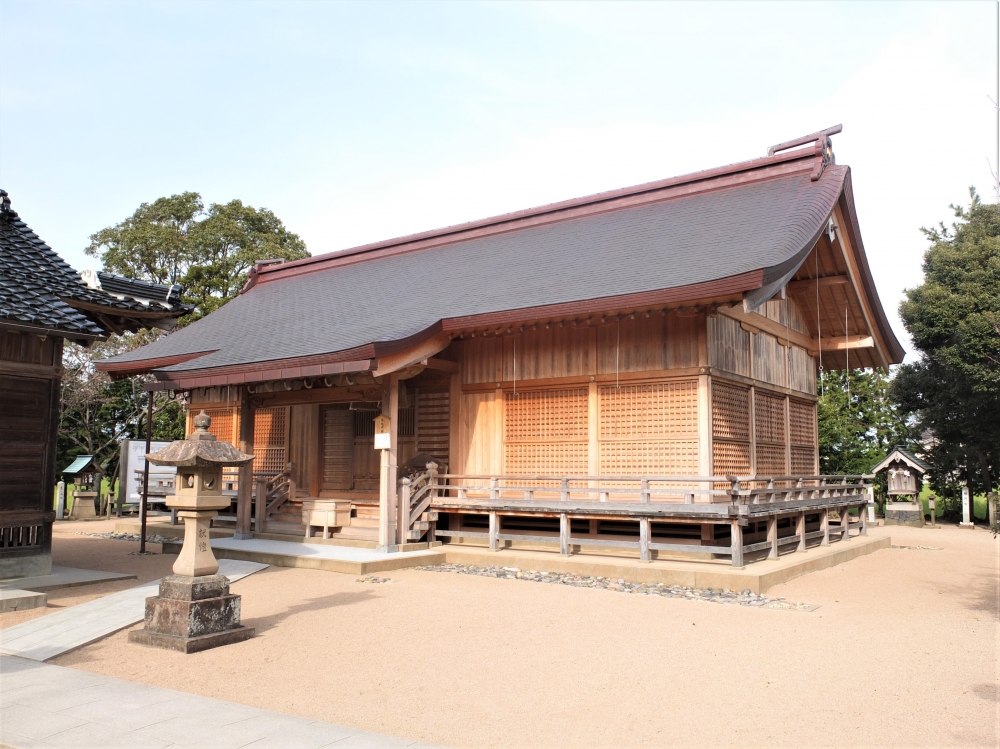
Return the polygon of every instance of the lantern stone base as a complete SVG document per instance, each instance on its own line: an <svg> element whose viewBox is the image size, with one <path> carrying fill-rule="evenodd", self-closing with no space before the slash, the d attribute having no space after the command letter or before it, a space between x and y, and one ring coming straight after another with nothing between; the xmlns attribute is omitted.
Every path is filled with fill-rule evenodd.
<svg viewBox="0 0 1000 749"><path fill-rule="evenodd" d="M129 642L187 653L198 652L223 645L244 641L254 636L254 629L240 626L240 596L229 593L229 579L222 575L211 575L196 577L171 575L160 581L159 596L146 598L145 629L129 633Z"/></svg>

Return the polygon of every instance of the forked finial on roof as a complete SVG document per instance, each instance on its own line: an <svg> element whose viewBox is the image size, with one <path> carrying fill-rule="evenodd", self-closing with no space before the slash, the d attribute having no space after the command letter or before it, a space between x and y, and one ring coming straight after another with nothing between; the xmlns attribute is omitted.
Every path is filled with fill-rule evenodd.
<svg viewBox="0 0 1000 749"><path fill-rule="evenodd" d="M842 132L842 123L820 131L769 147L767 153L769 157L786 150L811 143L815 143L818 159L811 176L811 181L818 181L826 165L835 164L835 157L833 152L831 136Z"/></svg>

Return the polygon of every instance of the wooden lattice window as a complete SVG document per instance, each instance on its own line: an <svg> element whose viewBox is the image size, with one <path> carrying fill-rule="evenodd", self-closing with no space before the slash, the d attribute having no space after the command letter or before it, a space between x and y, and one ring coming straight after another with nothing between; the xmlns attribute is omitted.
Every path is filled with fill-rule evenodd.
<svg viewBox="0 0 1000 749"><path fill-rule="evenodd" d="M504 393L504 472L508 474L586 474L588 463L588 391L584 388Z"/></svg>
<svg viewBox="0 0 1000 749"><path fill-rule="evenodd" d="M448 392L420 392L417 397L416 420L417 444L416 453L432 455L442 469L448 465L450 444L450 396Z"/></svg>
<svg viewBox="0 0 1000 749"><path fill-rule="evenodd" d="M760 476L772 476L787 475L786 460L786 447L783 445L775 445L758 443L756 446L757 474Z"/></svg>
<svg viewBox="0 0 1000 749"><path fill-rule="evenodd" d="M755 424L756 438L758 442L785 444L785 399L762 392L758 390L755 394Z"/></svg>
<svg viewBox="0 0 1000 749"><path fill-rule="evenodd" d="M713 474L718 475L725 475L746 476L751 473L750 448L749 444L714 440L713 445Z"/></svg>
<svg viewBox="0 0 1000 749"><path fill-rule="evenodd" d="M625 441L602 441L600 448L601 475L690 476L698 475L699 463L699 446L697 440L664 440L639 442Z"/></svg>
<svg viewBox="0 0 1000 749"><path fill-rule="evenodd" d="M254 415L254 455L253 470L256 472L279 473L285 470L287 463L288 407L259 408Z"/></svg>
<svg viewBox="0 0 1000 749"><path fill-rule="evenodd" d="M205 413L211 418L211 422L207 431L215 436L217 440L229 442L234 444L238 437L236 432L238 425L238 417L233 409L227 408L220 409L204 409ZM192 417L202 410L196 408L191 411L190 416Z"/></svg>
<svg viewBox="0 0 1000 749"><path fill-rule="evenodd" d="M505 392L505 440L509 442L540 441L570 441L587 440L588 430L588 390L583 388L519 392Z"/></svg>
<svg viewBox="0 0 1000 749"><path fill-rule="evenodd" d="M818 470L816 466L816 451L814 447L791 447L791 475L816 475Z"/></svg>
<svg viewBox="0 0 1000 749"><path fill-rule="evenodd" d="M814 446L816 439L816 408L814 404L797 401L793 399L789 401L789 418L791 445Z"/></svg>
<svg viewBox="0 0 1000 749"><path fill-rule="evenodd" d="M698 424L698 384L696 380L599 387L599 471L601 475L697 475L699 459Z"/></svg>
<svg viewBox="0 0 1000 749"><path fill-rule="evenodd" d="M715 381L712 386L713 437L722 440L734 440L744 442L749 442L750 436L750 405L749 389L725 384Z"/></svg>
<svg viewBox="0 0 1000 749"><path fill-rule="evenodd" d="M681 435L698 434L698 388L696 380L600 388L600 439L655 437L676 437Z"/></svg>

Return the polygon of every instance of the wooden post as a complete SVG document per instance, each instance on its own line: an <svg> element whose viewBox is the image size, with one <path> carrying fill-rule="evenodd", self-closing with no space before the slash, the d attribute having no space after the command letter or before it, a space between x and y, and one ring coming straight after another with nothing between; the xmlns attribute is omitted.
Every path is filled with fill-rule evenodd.
<svg viewBox="0 0 1000 749"><path fill-rule="evenodd" d="M743 552L743 533L738 518L731 521L731 535L732 567L744 567Z"/></svg>
<svg viewBox="0 0 1000 749"><path fill-rule="evenodd" d="M649 503L650 499L649 482L647 478L641 479L640 492L640 501L643 503Z"/></svg>
<svg viewBox="0 0 1000 749"><path fill-rule="evenodd" d="M841 520L840 527L842 528L841 541L845 541L849 539L850 527L850 520L849 507L841 507Z"/></svg>
<svg viewBox="0 0 1000 749"><path fill-rule="evenodd" d="M389 513L390 521L394 527L390 530L389 538L396 538L398 543L405 543L405 529L399 525L397 516L398 512L398 444L399 422L399 375L394 373L389 375L389 394L390 441L388 473L389 503Z"/></svg>
<svg viewBox="0 0 1000 749"><path fill-rule="evenodd" d="M432 500L438 496L438 481L437 477L438 473L438 464L431 460L426 466L428 474L429 494ZM436 520L430 522L426 537L427 542L431 543L436 541ZM428 508L433 510L433 507Z"/></svg>
<svg viewBox="0 0 1000 749"><path fill-rule="evenodd" d="M805 512L800 512L796 519L796 534L799 538L798 542L797 551L802 552L806 552L806 516Z"/></svg>
<svg viewBox="0 0 1000 749"><path fill-rule="evenodd" d="M640 561L647 562L651 561L650 547L649 549L651 524L649 517L639 518L639 533L640 555Z"/></svg>
<svg viewBox="0 0 1000 749"><path fill-rule="evenodd" d="M234 540L243 540L253 538L251 526L251 514L253 499L254 482L253 473L253 461L238 468L237 519ZM245 384L241 389L240 400L239 439L239 449L246 454L253 454L254 444L255 411L252 407L251 397Z"/></svg>
<svg viewBox="0 0 1000 749"><path fill-rule="evenodd" d="M561 482L560 489L560 500L565 502L569 501L569 482L568 478L563 478Z"/></svg>
<svg viewBox="0 0 1000 749"><path fill-rule="evenodd" d="M265 532L265 518L267 499L266 479L262 477L258 477L255 483L255 487L254 492L256 500L255 515L255 533L260 534Z"/></svg>
<svg viewBox="0 0 1000 749"><path fill-rule="evenodd" d="M778 559L778 541L777 520L777 516L773 515L767 518L767 539L771 545L768 556L768 559Z"/></svg>
<svg viewBox="0 0 1000 749"><path fill-rule="evenodd" d="M860 522L859 535L861 536L867 536L867 517L866 506L859 506L859 513ZM933 508L932 510L932 525L933 523Z"/></svg>
<svg viewBox="0 0 1000 749"><path fill-rule="evenodd" d="M821 541L821 546L830 546L829 525L829 512L828 508L823 508L820 512L820 523L823 534Z"/></svg>
<svg viewBox="0 0 1000 749"><path fill-rule="evenodd" d="M568 516L565 512L560 515L560 554L567 557L570 553L569 545L570 529L570 525Z"/></svg>
<svg viewBox="0 0 1000 749"><path fill-rule="evenodd" d="M489 549L494 552L499 551L499 541L498 537L499 531L499 519L496 511L489 511Z"/></svg>
<svg viewBox="0 0 1000 749"><path fill-rule="evenodd" d="M140 541L139 554L145 553L149 473L149 461L147 458L144 463L143 480L143 486L139 511L140 519ZM151 450L151 440L153 409L153 391L149 389L147 404L146 431L145 451L148 455ZM100 479L98 479L98 489L100 485Z"/></svg>
<svg viewBox="0 0 1000 749"><path fill-rule="evenodd" d="M403 477L399 482L399 515L398 526L400 529L400 544L408 543L409 517L409 513L411 494L411 480L407 477Z"/></svg>

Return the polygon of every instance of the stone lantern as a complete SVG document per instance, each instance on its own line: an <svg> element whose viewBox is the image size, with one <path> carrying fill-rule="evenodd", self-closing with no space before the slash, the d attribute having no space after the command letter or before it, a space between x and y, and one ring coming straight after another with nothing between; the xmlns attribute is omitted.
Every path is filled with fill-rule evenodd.
<svg viewBox="0 0 1000 749"><path fill-rule="evenodd" d="M185 440L175 441L164 449L145 456L152 465L177 467L176 494L167 498L166 506L177 510L185 525L184 543L170 575L161 580L159 596L146 598L145 629L129 633L131 642L191 653L248 639L254 635L254 629L240 626L240 596L229 594L229 579L218 573L219 566L211 548L209 530L211 519L230 504L230 498L222 494L222 467L246 465L254 456L243 453L227 442L219 441L207 431L212 419L203 411L192 420L196 430Z"/></svg>

